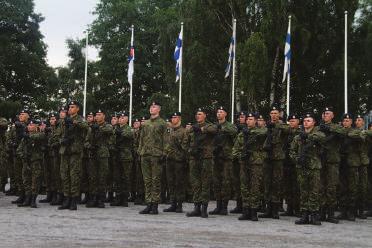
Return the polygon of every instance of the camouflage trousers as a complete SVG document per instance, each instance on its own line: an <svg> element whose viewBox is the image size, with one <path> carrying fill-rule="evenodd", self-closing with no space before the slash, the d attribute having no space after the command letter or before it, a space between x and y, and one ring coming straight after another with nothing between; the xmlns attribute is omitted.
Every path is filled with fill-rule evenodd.
<svg viewBox="0 0 372 248"><path fill-rule="evenodd" d="M83 154L80 153L76 154L63 154L61 157L60 169L62 185L62 191L65 197L79 197L80 195L80 183L81 171L82 155Z"/></svg>
<svg viewBox="0 0 372 248"><path fill-rule="evenodd" d="M144 184L145 188L145 201L148 203L160 203L161 186L161 182L162 170L163 164L160 157L150 156L144 156L142 157L141 158L141 166L143 177Z"/></svg>
<svg viewBox="0 0 372 248"><path fill-rule="evenodd" d="M107 179L109 172L109 160L106 156L102 158L94 158L91 164L91 173L89 173L89 177L90 193L95 194L105 194L107 185Z"/></svg>
<svg viewBox="0 0 372 248"><path fill-rule="evenodd" d="M297 168L297 172L300 189L300 209L302 212L307 211L313 212L315 211L319 211L320 205L320 169L315 169Z"/></svg>
<svg viewBox="0 0 372 248"><path fill-rule="evenodd" d="M134 159L134 165L136 168L136 174L134 177L136 182L135 185L136 185L135 187L136 189L135 190L138 196L144 196L144 190L145 192L144 185L142 170L141 165L140 159L139 157Z"/></svg>
<svg viewBox="0 0 372 248"><path fill-rule="evenodd" d="M264 198L265 202L269 204L270 203L281 204L282 198L282 191L283 169L283 160L267 160L264 164Z"/></svg>
<svg viewBox="0 0 372 248"><path fill-rule="evenodd" d="M232 182L233 166L232 161L231 159L219 158L215 158L214 161L213 166L213 170L212 174L213 178L213 189L215 196L216 200L224 200L229 201L232 197Z"/></svg>
<svg viewBox="0 0 372 248"><path fill-rule="evenodd" d="M240 161L240 172L241 192L243 207L256 209L260 207L262 199L263 177L263 164L250 164L245 161Z"/></svg>
<svg viewBox="0 0 372 248"><path fill-rule="evenodd" d="M89 175L90 171L92 168L91 164L93 160L90 158L86 156L84 156L81 164L82 165L81 172L81 177L80 184L81 182L80 189L81 193L86 193L90 192L89 181Z"/></svg>
<svg viewBox="0 0 372 248"><path fill-rule="evenodd" d="M130 187L132 184L132 179L131 174L132 172L133 162L132 160L128 160L120 159L114 164L113 173L113 179L114 191L117 194L128 196L129 195Z"/></svg>
<svg viewBox="0 0 372 248"><path fill-rule="evenodd" d="M337 205L337 190L339 186L339 164L337 163L324 163L322 164L321 175L321 206L326 208L329 207L335 209Z"/></svg>
<svg viewBox="0 0 372 248"><path fill-rule="evenodd" d="M295 210L299 210L300 199L300 195L298 182L297 177L297 172L295 164L293 164L289 162L288 162L284 164L283 173L283 198L285 199L287 206Z"/></svg>
<svg viewBox="0 0 372 248"><path fill-rule="evenodd" d="M39 193L41 186L41 182L42 178L41 177L42 165L42 161L41 160L38 160L30 162L24 161L23 164L22 173L23 183L26 195L32 195L30 194L36 195Z"/></svg>
<svg viewBox="0 0 372 248"><path fill-rule="evenodd" d="M24 188L22 176L22 172L23 164L22 159L16 156L17 157L14 157L14 178L14 184L18 192L18 194L24 193L25 189Z"/></svg>
<svg viewBox="0 0 372 248"><path fill-rule="evenodd" d="M212 181L213 165L213 159L201 159L199 160L191 159L189 163L190 175L190 181L192 186L193 192L193 203L200 203L207 204L210 199L210 189Z"/></svg>
<svg viewBox="0 0 372 248"><path fill-rule="evenodd" d="M367 199L367 203L369 208L372 209L372 161L369 165L367 171L368 169L368 182Z"/></svg>
<svg viewBox="0 0 372 248"><path fill-rule="evenodd" d="M240 176L240 172L241 168L240 167L240 163L238 159L234 159L233 161L232 178L232 183L233 197L236 201L237 200L240 198L241 198L241 187Z"/></svg>
<svg viewBox="0 0 372 248"><path fill-rule="evenodd" d="M7 162L8 162L5 155L0 152L0 185L2 188L0 190L0 191L4 191L5 189L3 188L7 183L8 179L7 166Z"/></svg>
<svg viewBox="0 0 372 248"><path fill-rule="evenodd" d="M171 202L181 202L185 201L185 188L186 176L185 178L186 172L186 165L184 161L178 161L170 159L168 159L166 163L166 172L168 188Z"/></svg>
<svg viewBox="0 0 372 248"><path fill-rule="evenodd" d="M106 182L106 188L107 192L113 192L114 190L114 170L115 164L117 160L117 156L116 152L114 152L110 151L110 156L108 160L108 168Z"/></svg>
<svg viewBox="0 0 372 248"><path fill-rule="evenodd" d="M63 193L61 175L60 168L61 156L57 154L54 156L53 157L53 162L52 177L51 181L53 190L59 193Z"/></svg>
<svg viewBox="0 0 372 248"><path fill-rule="evenodd" d="M42 164L43 166L43 179L46 191L49 192L53 191L51 186L52 182L52 174L53 158L50 156L45 156Z"/></svg>

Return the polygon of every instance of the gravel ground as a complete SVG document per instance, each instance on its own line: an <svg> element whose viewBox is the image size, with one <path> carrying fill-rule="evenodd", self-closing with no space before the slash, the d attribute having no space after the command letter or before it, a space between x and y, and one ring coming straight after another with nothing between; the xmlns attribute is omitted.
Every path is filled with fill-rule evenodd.
<svg viewBox="0 0 372 248"><path fill-rule="evenodd" d="M259 220L259 222L243 221L237 221L238 215L218 216L211 216L207 219L197 218L188 218L181 214L161 212L156 216L137 214L144 206L135 206L131 203L129 208L115 207L110 207L106 205L106 209L88 209L80 205L78 211L59 211L54 207L47 204L38 204L39 209L20 208L9 203L16 197L6 197L0 193L0 247L139 247L287 247L348 247L372 247L372 220L358 220L354 222L345 222L337 225L325 223L320 226L298 226L294 224L295 218L283 217L279 220ZM185 211L192 210L193 204L186 204ZM160 205L160 211L167 206ZM214 201L209 208L214 208Z"/></svg>

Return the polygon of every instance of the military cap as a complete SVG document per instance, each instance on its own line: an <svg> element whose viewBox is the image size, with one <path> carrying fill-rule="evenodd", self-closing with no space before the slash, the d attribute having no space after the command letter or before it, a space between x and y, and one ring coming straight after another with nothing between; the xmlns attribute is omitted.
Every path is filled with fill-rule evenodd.
<svg viewBox="0 0 372 248"><path fill-rule="evenodd" d="M186 124L189 125L191 126L193 124L190 122Z"/></svg>
<svg viewBox="0 0 372 248"><path fill-rule="evenodd" d="M135 117L134 122L140 122L140 119L136 118Z"/></svg>
<svg viewBox="0 0 372 248"><path fill-rule="evenodd" d="M141 116L141 121L143 121L147 120L147 119L144 115L142 118Z"/></svg>
<svg viewBox="0 0 372 248"><path fill-rule="evenodd" d="M364 119L364 116L360 114L357 114L355 117L355 119L361 118Z"/></svg>
<svg viewBox="0 0 372 248"><path fill-rule="evenodd" d="M75 100L71 100L68 105L68 106L73 105L80 106L80 103L79 102Z"/></svg>
<svg viewBox="0 0 372 248"><path fill-rule="evenodd" d="M59 109L59 113L60 112L62 111L67 112L67 108L65 106L61 106Z"/></svg>
<svg viewBox="0 0 372 248"><path fill-rule="evenodd" d="M203 108L197 108L196 113L201 112L205 113L206 115L206 110Z"/></svg>
<svg viewBox="0 0 372 248"><path fill-rule="evenodd" d="M103 110L99 109L95 112L95 114L100 113L105 114L105 112Z"/></svg>
<svg viewBox="0 0 372 248"><path fill-rule="evenodd" d="M89 116L94 116L96 114L92 111L91 111L86 115Z"/></svg>
<svg viewBox="0 0 372 248"><path fill-rule="evenodd" d="M259 119L264 120L264 116L261 114L257 114L257 119Z"/></svg>
<svg viewBox="0 0 372 248"><path fill-rule="evenodd" d="M281 109L278 104L273 104L270 109L270 111L276 111L274 110L280 111Z"/></svg>
<svg viewBox="0 0 372 248"><path fill-rule="evenodd" d="M56 117L57 119L58 115L58 114L53 112L49 114L49 118Z"/></svg>
<svg viewBox="0 0 372 248"><path fill-rule="evenodd" d="M246 115L247 119L249 117L253 117L257 118L257 117L254 113L250 112L251 113L247 113Z"/></svg>
<svg viewBox="0 0 372 248"><path fill-rule="evenodd" d="M289 115L287 119L289 121L295 119L300 119L300 117L298 115L294 114L290 115Z"/></svg>
<svg viewBox="0 0 372 248"><path fill-rule="evenodd" d="M29 124L33 124L38 125L41 123L39 119L33 119L29 121Z"/></svg>
<svg viewBox="0 0 372 248"><path fill-rule="evenodd" d="M352 115L348 113L344 113L342 116L342 119L352 119Z"/></svg>
<svg viewBox="0 0 372 248"><path fill-rule="evenodd" d="M18 113L21 114L23 113L30 114L30 111L27 109L25 108L23 109Z"/></svg>
<svg viewBox="0 0 372 248"><path fill-rule="evenodd" d="M240 111L238 114L238 116L243 116L241 115L245 116L248 114L244 111Z"/></svg>
<svg viewBox="0 0 372 248"><path fill-rule="evenodd" d="M314 113L310 112L309 112L305 114L304 113L303 119L307 118L311 118L315 120L315 116Z"/></svg>
<svg viewBox="0 0 372 248"><path fill-rule="evenodd" d="M175 112L173 113L172 113L171 117L181 117L181 112Z"/></svg>
<svg viewBox="0 0 372 248"><path fill-rule="evenodd" d="M130 114L126 111L123 111L119 113L118 116L121 117L128 117L129 115Z"/></svg>
<svg viewBox="0 0 372 248"><path fill-rule="evenodd" d="M157 101L152 101L150 105L151 106L160 106L161 108L161 104Z"/></svg>
<svg viewBox="0 0 372 248"><path fill-rule="evenodd" d="M224 110L222 111L228 112L226 108L224 106L220 106L217 108L217 112L219 110Z"/></svg>
<svg viewBox="0 0 372 248"><path fill-rule="evenodd" d="M325 107L323 111L323 113L327 111L333 112L333 110L334 112L333 107L329 106L330 107Z"/></svg>

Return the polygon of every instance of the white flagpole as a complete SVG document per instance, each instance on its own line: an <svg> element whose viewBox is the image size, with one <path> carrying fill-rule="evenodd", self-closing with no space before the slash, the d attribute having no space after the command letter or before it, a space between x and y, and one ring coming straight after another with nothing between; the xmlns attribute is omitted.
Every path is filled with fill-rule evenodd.
<svg viewBox="0 0 372 248"><path fill-rule="evenodd" d="M237 45L236 38L236 19L234 19L233 22L233 37L234 41L233 52L233 59L232 76L232 90L231 95L232 93L231 102L231 123L234 123L234 118L235 92L235 76L236 58L236 43Z"/></svg>
<svg viewBox="0 0 372 248"><path fill-rule="evenodd" d="M130 84L130 94L129 111L129 126L133 125L132 124L132 107L133 101L132 103L133 93L133 76ZM132 33L131 38L131 47L133 46L134 42L134 26L133 24L131 28ZM134 60L133 62L133 71L134 69Z"/></svg>
<svg viewBox="0 0 372 248"><path fill-rule="evenodd" d="M345 11L345 50L344 69L344 109L346 114L348 111L348 74L347 61L348 49L347 42L348 38L347 33L348 17L348 13L349 12Z"/></svg>
<svg viewBox="0 0 372 248"><path fill-rule="evenodd" d="M88 42L89 32L87 29L86 34L86 41L85 58L85 73L84 92L83 109L83 115L85 118L86 114L86 107L87 89L87 81L88 63Z"/></svg>
<svg viewBox="0 0 372 248"><path fill-rule="evenodd" d="M181 28L182 40L182 44L180 49L180 53L179 70L179 103L178 109L180 113L181 112L182 100L182 65L183 45L184 45L183 38L183 27L184 23L182 21L181 24Z"/></svg>
<svg viewBox="0 0 372 248"><path fill-rule="evenodd" d="M286 109L287 116L289 116L290 112L289 114L290 108L290 69L291 71L290 65L291 61L289 61L287 76L287 88ZM289 27L288 29L290 34L291 28L291 16L289 16ZM290 59L292 59L291 57Z"/></svg>

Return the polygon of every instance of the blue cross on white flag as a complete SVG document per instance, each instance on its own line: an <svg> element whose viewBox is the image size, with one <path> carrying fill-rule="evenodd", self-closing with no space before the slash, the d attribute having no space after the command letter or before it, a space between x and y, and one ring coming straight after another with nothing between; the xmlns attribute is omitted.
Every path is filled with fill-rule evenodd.
<svg viewBox="0 0 372 248"><path fill-rule="evenodd" d="M227 66L225 70L225 78L228 78L229 77L232 65L235 54L234 55L235 38L233 34L233 38L232 36L229 49L229 55L228 62Z"/></svg>
<svg viewBox="0 0 372 248"><path fill-rule="evenodd" d="M182 26L180 31L179 36L177 40L174 55L174 59L176 62L176 82L179 80L182 73L182 51L183 33L183 26Z"/></svg>
<svg viewBox="0 0 372 248"><path fill-rule="evenodd" d="M287 76L290 77L290 68L291 52L290 41L291 43L290 27L290 23L288 26L288 29L286 37L285 47L284 54L285 58L283 74L283 82L285 81Z"/></svg>

